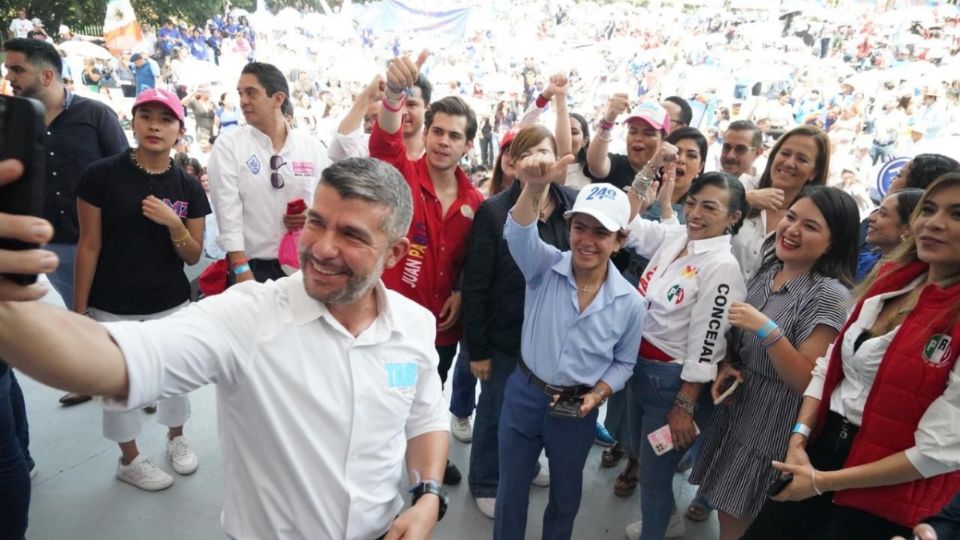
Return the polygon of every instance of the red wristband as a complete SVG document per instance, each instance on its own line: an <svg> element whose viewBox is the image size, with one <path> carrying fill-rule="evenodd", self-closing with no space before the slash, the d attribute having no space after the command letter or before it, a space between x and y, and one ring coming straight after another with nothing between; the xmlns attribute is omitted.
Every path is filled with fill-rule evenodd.
<svg viewBox="0 0 960 540"><path fill-rule="evenodd" d="M382 99L382 106L388 111L396 113L396 112L400 112L403 107L405 99L402 95L395 108L390 105L390 101L386 99Z"/></svg>
<svg viewBox="0 0 960 540"><path fill-rule="evenodd" d="M539 108L543 108L547 106L549 102L549 100L543 96L542 92L541 94L537 96L535 103L536 107Z"/></svg>

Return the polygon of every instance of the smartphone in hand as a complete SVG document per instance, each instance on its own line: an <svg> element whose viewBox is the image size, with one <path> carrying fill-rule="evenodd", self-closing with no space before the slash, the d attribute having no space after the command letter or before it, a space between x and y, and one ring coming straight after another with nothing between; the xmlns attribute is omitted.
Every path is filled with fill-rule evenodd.
<svg viewBox="0 0 960 540"><path fill-rule="evenodd" d="M550 405L550 409L549 411L552 416L559 417L574 418L579 417L579 411L583 401L578 397L560 395L557 400Z"/></svg>
<svg viewBox="0 0 960 540"><path fill-rule="evenodd" d="M43 123L44 109L40 102L32 99L7 96L0 96L0 161L12 158L20 161L24 167L24 173L20 179L0 187L0 212L9 214L30 215L42 217L45 181L45 168L44 146L46 130ZM0 238L0 250L17 250L32 249L40 246L10 239ZM35 283L37 279L37 274L3 274L2 277L24 285Z"/></svg>

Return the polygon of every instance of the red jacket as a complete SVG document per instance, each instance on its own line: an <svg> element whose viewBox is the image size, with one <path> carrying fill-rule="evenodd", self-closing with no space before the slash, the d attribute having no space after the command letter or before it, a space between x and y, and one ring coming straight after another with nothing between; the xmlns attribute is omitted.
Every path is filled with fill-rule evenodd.
<svg viewBox="0 0 960 540"><path fill-rule="evenodd" d="M407 158L401 128L394 134L385 133L378 125L374 125L369 144L371 156L391 164L401 172L410 187L413 200L413 218L407 235L411 243L408 254L393 267L384 271L382 278L385 286L402 294L430 310L438 319L444 304L458 286L467 251L467 243L475 211L483 201L483 196L472 184L460 168L455 169L459 189L457 198L444 215L429 175L425 156L415 161ZM463 329L459 321L453 328L437 333L436 346L457 344Z"/></svg>
<svg viewBox="0 0 960 540"><path fill-rule="evenodd" d="M906 318L885 353L865 405L862 422L844 466L848 468L880 460L915 446L915 432L922 417L932 402L943 394L957 357L960 331L956 306L960 303L960 283L947 289L934 285L926 285L914 309ZM906 527L913 527L920 519L938 512L960 488L960 471L900 484L875 488L843 490L834 495L834 504L858 509ZM916 262L902 267L887 265L864 297L868 297L901 289L927 270L926 263ZM823 426L830 404L830 397L843 378L841 348L835 344L830 358L816 426ZM854 310L835 343L840 344L850 323L858 318L862 305L862 300Z"/></svg>

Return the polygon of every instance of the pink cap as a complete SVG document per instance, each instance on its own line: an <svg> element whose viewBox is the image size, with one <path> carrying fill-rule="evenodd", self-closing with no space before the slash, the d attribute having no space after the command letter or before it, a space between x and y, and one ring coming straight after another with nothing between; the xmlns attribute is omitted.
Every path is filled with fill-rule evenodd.
<svg viewBox="0 0 960 540"><path fill-rule="evenodd" d="M508 131L508 132L504 134L500 141L500 151L503 152L508 148L518 134L520 130L520 126L515 126Z"/></svg>
<svg viewBox="0 0 960 540"><path fill-rule="evenodd" d="M184 109L178 97L173 93L167 90L159 89L147 89L140 93L136 99L132 109L134 111L141 105L149 103L158 103L167 107L178 119L182 124L184 121Z"/></svg>
<svg viewBox="0 0 960 540"><path fill-rule="evenodd" d="M647 101L640 104L624 122L629 123L639 120L644 122L658 130L669 131L670 127L670 118L665 108L653 101Z"/></svg>

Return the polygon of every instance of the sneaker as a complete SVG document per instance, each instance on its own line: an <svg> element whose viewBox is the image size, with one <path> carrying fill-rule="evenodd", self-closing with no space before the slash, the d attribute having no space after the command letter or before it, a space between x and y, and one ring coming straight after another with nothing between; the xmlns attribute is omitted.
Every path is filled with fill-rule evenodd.
<svg viewBox="0 0 960 540"><path fill-rule="evenodd" d="M677 538L685 535L685 524L678 512L676 507L674 507L665 533L664 538ZM642 520L628 524L625 531L626 537L630 540L639 540L641 535L642 527Z"/></svg>
<svg viewBox="0 0 960 540"><path fill-rule="evenodd" d="M475 497L474 499L477 506L481 513L490 519L494 519L495 515L495 511L496 499L492 497Z"/></svg>
<svg viewBox="0 0 960 540"><path fill-rule="evenodd" d="M600 423L598 421L595 425L595 439L594 443L603 447L610 447L614 445L616 441L605 427Z"/></svg>
<svg viewBox="0 0 960 540"><path fill-rule="evenodd" d="M550 485L550 481L549 470L547 464L542 462L538 462L539 469L532 481L532 484L541 487L547 487Z"/></svg>
<svg viewBox="0 0 960 540"><path fill-rule="evenodd" d="M456 439L464 443L470 443L472 440L472 426L470 417L461 418L453 416L451 420L451 433Z"/></svg>
<svg viewBox="0 0 960 540"><path fill-rule="evenodd" d="M462 476L458 468L448 460L447 462L443 480L443 485L456 485L460 483Z"/></svg>
<svg viewBox="0 0 960 540"><path fill-rule="evenodd" d="M180 475L187 475L191 474L197 470L199 463L198 458L182 435L176 437L172 440L168 440L167 445L167 455L173 469Z"/></svg>
<svg viewBox="0 0 960 540"><path fill-rule="evenodd" d="M146 491L157 491L165 489L171 486L174 480L172 476L158 468L149 460L139 454L129 465L122 465L122 457L118 462L116 477L120 480Z"/></svg>
<svg viewBox="0 0 960 540"><path fill-rule="evenodd" d="M32 481L38 474L39 470L36 464L32 458L27 458L27 465L29 477Z"/></svg>

